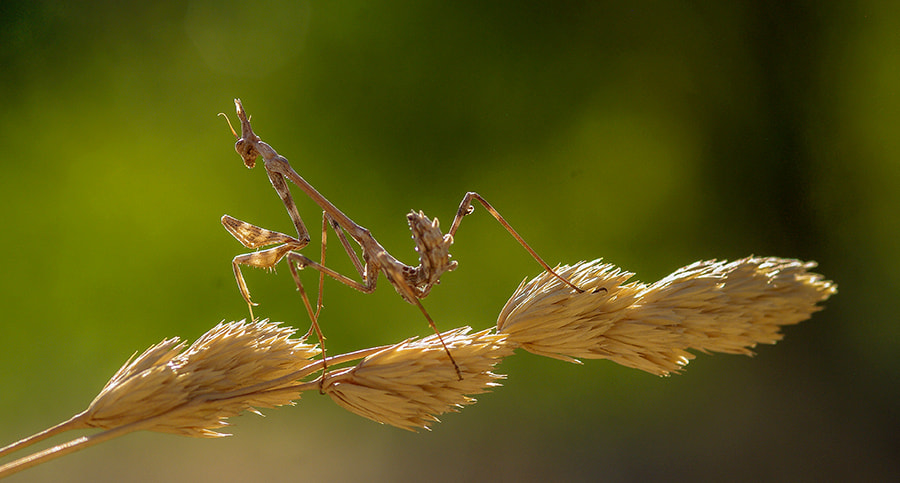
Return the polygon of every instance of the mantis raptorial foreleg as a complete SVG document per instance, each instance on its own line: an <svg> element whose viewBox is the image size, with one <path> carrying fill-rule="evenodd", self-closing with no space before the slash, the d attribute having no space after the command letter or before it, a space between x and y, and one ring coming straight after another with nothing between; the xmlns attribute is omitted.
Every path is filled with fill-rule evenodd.
<svg viewBox="0 0 900 483"><path fill-rule="evenodd" d="M233 270L241 292L250 309L251 319L255 320L252 309L255 304L251 301L249 292L240 269L241 264L258 268L273 269L286 256L304 247L308 243L282 233L265 229L237 219L225 214L221 220L226 229L247 248L257 248L277 244L281 244L272 248L237 256L233 260ZM307 339L315 331L323 353L323 362L326 358L325 339L318 322L323 300L324 271L320 273L316 309L313 310L294 263L288 263L291 273L311 321L311 325L303 339ZM327 226L332 219L323 211L322 228L321 265L325 263L327 240ZM342 243L356 266L359 266L359 262L342 233L337 231Z"/></svg>
<svg viewBox="0 0 900 483"><path fill-rule="evenodd" d="M232 262L234 273L242 296L247 303L251 314L251 319L255 319L252 312L252 307L256 304L251 300L249 291L240 270L240 266L244 265L258 268L273 269L289 251L302 249L307 244L291 236L259 227L232 217L228 215L224 215L221 220L224 227L239 241L247 248L258 248L275 244L280 244L273 248L236 256Z"/></svg>

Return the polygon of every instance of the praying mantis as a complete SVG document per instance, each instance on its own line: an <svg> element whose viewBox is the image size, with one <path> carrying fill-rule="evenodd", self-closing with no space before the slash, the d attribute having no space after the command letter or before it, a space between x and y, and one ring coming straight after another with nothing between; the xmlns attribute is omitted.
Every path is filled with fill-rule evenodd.
<svg viewBox="0 0 900 483"><path fill-rule="evenodd" d="M442 233L437 219L431 220L420 211L407 213L407 220L419 257L419 265L413 266L402 263L385 249L367 229L353 221L296 172L288 161L254 133L239 98L235 100L237 115L241 123L241 135L234 146L247 168L253 168L258 158L262 157L269 180L285 206L297 232L296 237L262 228L226 215L220 219L225 228L247 248L254 249L275 245L271 248L235 256L232 262L235 279L253 318L253 302L241 272L240 265L272 269L285 258L312 322L308 336L314 329L324 352L324 338L317 321L321 306L323 281L325 275L364 293L373 293L381 273L406 302L418 307L435 333L454 368L458 378L462 381L462 373L431 317L420 301L427 296L445 272L455 270L458 264L448 253L463 217L474 212L473 202L477 201L512 235L545 270L578 292L583 291L555 272L525 241L499 213L478 193L468 191L461 202L447 234ZM310 236L295 204L287 181L293 183L323 210L321 262L314 261L299 252L310 243ZM329 225L336 234L362 281L358 281L325 266L326 231ZM317 308L313 311L298 274L303 268L311 268L320 272ZM347 234L361 247L361 255L357 254L347 238Z"/></svg>

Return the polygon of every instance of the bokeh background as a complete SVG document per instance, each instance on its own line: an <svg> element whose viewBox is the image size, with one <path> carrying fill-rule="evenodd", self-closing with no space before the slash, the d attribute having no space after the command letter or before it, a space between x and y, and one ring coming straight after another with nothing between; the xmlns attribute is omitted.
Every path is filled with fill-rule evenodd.
<svg viewBox="0 0 900 483"><path fill-rule="evenodd" d="M0 443L7 444L81 411L128 356L169 336L193 340L219 321L247 317L232 277L230 259L245 250L218 224L222 213L290 233L291 223L260 168L248 172L232 149L234 140L219 112L234 116L232 98L241 97L257 131L321 191L405 262L415 258L404 214L414 208L448 223L465 191L479 191L553 264L603 257L650 282L693 260L765 255L814 259L841 290L812 320L787 329L784 342L758 348L757 358L700 354L682 375L662 379L601 360L578 366L522 353L503 361L505 385L427 432L414 434L361 419L314 393L294 407L234 418L233 438L206 440L136 433L22 473L9 481L616 481L677 480L892 481L900 474L897 293L900 268L900 9L895 2L500 2L232 2L81 2L4 0L0 5L0 146L0 203L3 306L0 317ZM424 302L441 327L489 327L518 283L540 267L481 209L462 224L452 253L460 264ZM367 296L335 283L326 284L324 326L333 354L431 333L423 318L382 280L380 291ZM285 267L275 274L245 270L260 315L306 330L308 322ZM316 233L320 210L298 194L300 211ZM352 268L335 244L328 264L346 272Z"/></svg>

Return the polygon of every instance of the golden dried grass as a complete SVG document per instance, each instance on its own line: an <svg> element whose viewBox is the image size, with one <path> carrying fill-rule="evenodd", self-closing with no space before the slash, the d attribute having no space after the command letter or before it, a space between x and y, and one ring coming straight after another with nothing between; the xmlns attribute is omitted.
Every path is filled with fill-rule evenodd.
<svg viewBox="0 0 900 483"><path fill-rule="evenodd" d="M654 283L628 282L633 274L597 260L557 268L558 273L585 290L579 294L546 272L519 286L502 310L497 323L498 331L509 335L510 341L535 354L573 361L577 358L608 359L623 365L660 375L678 371L695 356L688 349L751 355L751 349L758 343L773 344L782 338L781 326L798 323L822 308L816 304L836 293L836 285L809 271L817 264L788 259L748 257L734 262L706 261L691 264Z"/></svg>
<svg viewBox="0 0 900 483"><path fill-rule="evenodd" d="M496 364L514 351L506 343L506 336L485 330L469 335L470 327L464 327L442 333L442 337L458 364L463 379L459 379L437 336L433 335L419 340L409 339L370 355L354 366L329 374L326 379L324 390L336 403L350 411L378 422L410 430L421 428L428 429L431 422L439 422L438 415L459 409L477 401L468 395L483 393L499 385L497 381L506 377L490 372Z"/></svg>
<svg viewBox="0 0 900 483"><path fill-rule="evenodd" d="M184 350L184 343L175 338L164 340L125 364L104 387L85 412L86 426L108 429L166 414L147 430L203 437L216 437L225 435L214 430L226 425L225 419L245 411L293 404L299 393L285 394L270 390L291 385L293 381L261 391L249 392L242 397L223 399L219 396L254 386L263 381L275 380L311 365L310 359L321 353L317 347L291 337L296 330L263 320L251 323L242 322L220 323ZM191 411L177 411L180 407L191 404Z"/></svg>
<svg viewBox="0 0 900 483"><path fill-rule="evenodd" d="M328 372L310 381L325 365L318 347L292 337L296 330L269 321L220 323L188 347L177 338L166 339L127 361L85 410L71 419L0 450L0 457L70 429L102 428L106 431L77 439L19 459L0 467L0 478L63 455L140 429L200 437L218 437L228 418L242 412L293 404L304 390L320 390L345 409L375 421L408 430L427 429L442 415L476 402L471 396L496 388L504 377L491 371L518 346L536 354L577 362L576 358L605 359L662 376L679 370L695 356L689 350L748 354L757 343L772 344L781 339L781 327L803 321L822 307L816 305L836 292L836 285L809 271L816 263L786 259L750 257L732 262L705 261L691 264L652 284L628 281L634 275L599 260L556 268L557 273L583 290L578 292L546 272L520 285L499 314L496 328L470 334L467 326L441 334L461 369L461 381L436 335L327 358Z"/></svg>

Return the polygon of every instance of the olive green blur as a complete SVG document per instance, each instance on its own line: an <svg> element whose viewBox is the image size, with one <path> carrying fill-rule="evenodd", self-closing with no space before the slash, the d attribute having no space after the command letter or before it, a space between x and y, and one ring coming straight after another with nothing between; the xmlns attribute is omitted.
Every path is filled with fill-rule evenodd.
<svg viewBox="0 0 900 483"><path fill-rule="evenodd" d="M220 112L235 120L233 98L241 98L257 133L290 161L301 175L405 263L417 263L405 213L420 209L447 228L465 191L478 191L553 265L603 257L649 283L695 260L763 255L814 260L840 290L811 320L788 328L782 343L757 347L757 357L700 354L682 374L663 379L600 360L579 366L519 352L499 365L505 385L426 432L413 434L357 417L313 392L296 406L232 419L234 437L214 441L139 432L32 469L9 481L891 481L898 474L900 235L900 6L894 2L562 2L398 1L242 2L208 0L185 2L3 1L0 5L0 222L0 295L0 447L81 412L128 356L170 336L193 340L218 322L249 316L232 275L231 258L246 251L218 222L225 213L267 228L292 233L290 220L260 166L248 171L232 148L235 140ZM465 325L488 328L520 281L540 273L539 265L479 206L458 231L451 253L460 264L422 301L442 330ZM322 326L334 354L431 334L426 320L382 279L372 296L326 280ZM274 273L244 269L257 314L305 330L309 323L285 265ZM303 253L318 259L321 210L295 189L298 207L315 240ZM327 265L350 275L354 271L331 231ZM318 274L306 271L304 285L314 294Z"/></svg>

